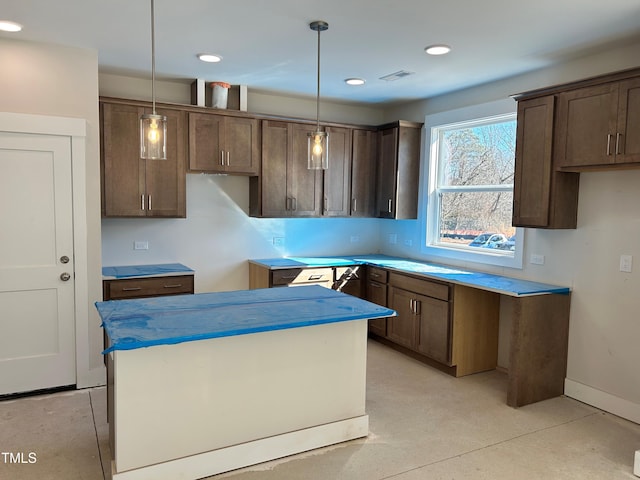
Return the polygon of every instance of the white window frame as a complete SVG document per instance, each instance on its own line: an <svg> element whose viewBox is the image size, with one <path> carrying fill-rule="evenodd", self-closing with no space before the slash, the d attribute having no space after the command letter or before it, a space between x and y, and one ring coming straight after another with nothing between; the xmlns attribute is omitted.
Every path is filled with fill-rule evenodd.
<svg viewBox="0 0 640 480"><path fill-rule="evenodd" d="M493 118L497 121L501 119L515 118L517 104L512 98L499 101L448 111L426 116L424 132L425 136L422 174L420 193L419 217L421 221L421 253L432 257L467 262L471 262L505 267L522 269L522 264L524 244L524 228L516 228L515 241L515 250L513 255L507 255L487 249L464 249L451 247L441 244L437 244L434 240L439 238L438 222L431 219L437 219L439 202L437 198L438 159L437 154L438 128L449 125L460 124ZM487 190L491 190L494 186L486 186Z"/></svg>

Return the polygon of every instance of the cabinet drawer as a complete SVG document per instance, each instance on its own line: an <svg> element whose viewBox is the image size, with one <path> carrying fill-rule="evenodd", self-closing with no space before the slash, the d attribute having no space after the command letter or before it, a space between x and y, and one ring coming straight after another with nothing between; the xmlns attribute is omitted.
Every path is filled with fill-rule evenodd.
<svg viewBox="0 0 640 480"><path fill-rule="evenodd" d="M429 280L416 278L391 272L389 275L389 283L394 286L413 292L441 300L448 301L450 293L450 288L449 284L442 283Z"/></svg>
<svg viewBox="0 0 640 480"><path fill-rule="evenodd" d="M170 295L183 294L190 294L194 293L194 279L193 275L185 275L183 276L175 276L129 279L107 280L103 281L104 289L104 300L110 300L136 298Z"/></svg>
<svg viewBox="0 0 640 480"><path fill-rule="evenodd" d="M388 277L388 271L381 268L373 267L368 267L368 275L369 279L379 283L387 283Z"/></svg>
<svg viewBox="0 0 640 480"><path fill-rule="evenodd" d="M319 268L315 269L290 269L276 270L272 272L272 286L298 284L316 284L330 282L331 285L334 281L333 274L333 268Z"/></svg>

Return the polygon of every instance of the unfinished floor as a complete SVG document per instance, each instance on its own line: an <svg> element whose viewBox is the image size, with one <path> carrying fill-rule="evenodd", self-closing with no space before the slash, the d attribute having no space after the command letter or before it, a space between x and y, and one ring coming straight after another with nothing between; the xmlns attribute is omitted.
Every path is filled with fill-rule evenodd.
<svg viewBox="0 0 640 480"><path fill-rule="evenodd" d="M494 371L455 379L373 341L369 341L367 411L370 417L370 434L368 438L328 447L212 477L219 480L331 480L516 479L637 479L633 474L634 451L640 449L640 426L566 397L557 398L516 409L506 406L506 374ZM0 480L46 479L75 480L110 479L105 388L96 388L0 402ZM25 463L11 463L19 458Z"/></svg>

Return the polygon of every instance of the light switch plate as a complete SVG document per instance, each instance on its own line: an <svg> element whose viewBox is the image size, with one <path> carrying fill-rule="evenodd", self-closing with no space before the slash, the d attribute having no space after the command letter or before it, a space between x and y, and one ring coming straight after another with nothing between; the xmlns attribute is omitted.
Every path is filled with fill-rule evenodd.
<svg viewBox="0 0 640 480"><path fill-rule="evenodd" d="M149 249L149 245L148 241L135 241L134 244L134 250L147 250Z"/></svg>
<svg viewBox="0 0 640 480"><path fill-rule="evenodd" d="M273 245L277 247L281 247L284 246L285 241L284 237L273 237Z"/></svg>
<svg viewBox="0 0 640 480"><path fill-rule="evenodd" d="M530 259L530 263L533 264L540 265L544 265L545 261L545 256L541 254L531 254Z"/></svg>
<svg viewBox="0 0 640 480"><path fill-rule="evenodd" d="M620 266L619 268L621 272L625 272L630 273L632 272L632 265L633 257L630 255L621 255L620 258Z"/></svg>

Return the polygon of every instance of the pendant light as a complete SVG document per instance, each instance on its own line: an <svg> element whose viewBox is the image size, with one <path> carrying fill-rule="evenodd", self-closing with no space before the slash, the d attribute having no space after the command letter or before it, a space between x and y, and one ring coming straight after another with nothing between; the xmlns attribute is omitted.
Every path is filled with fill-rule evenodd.
<svg viewBox="0 0 640 480"><path fill-rule="evenodd" d="M316 120L316 131L308 133L308 169L313 169L315 170L328 168L328 136L327 132L320 129L319 116L320 88L320 33L328 29L328 23L321 21L315 21L309 24L310 29L318 33L317 50L317 92L316 105L317 109Z"/></svg>
<svg viewBox="0 0 640 480"><path fill-rule="evenodd" d="M140 156L142 159L155 160L166 160L166 135L167 117L156 114L155 93L155 37L154 0L151 0L151 41L152 63L152 114L143 114L140 118Z"/></svg>

